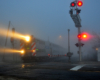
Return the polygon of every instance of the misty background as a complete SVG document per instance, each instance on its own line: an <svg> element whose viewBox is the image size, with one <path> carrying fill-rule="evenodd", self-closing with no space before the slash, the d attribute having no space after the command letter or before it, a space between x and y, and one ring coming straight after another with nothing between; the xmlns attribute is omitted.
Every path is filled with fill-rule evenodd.
<svg viewBox="0 0 100 80"><path fill-rule="evenodd" d="M78 49L75 45L78 41L77 37L78 31L74 24L74 23L70 16L69 12L70 8L70 3L75 0L0 0L0 28L3 28L8 29L8 24L10 20L12 24L10 30L14 27L16 32L22 33L23 34L27 34L34 35L34 37L35 37L42 40L47 41L49 36L49 41L56 44L60 45L65 48L67 49L68 43L68 29L70 29L70 40L71 52L73 52L74 56L79 56L77 53ZM82 26L81 30L82 32L86 32L91 35L94 35L91 33L96 32L98 35L100 32L100 19L99 12L100 14L99 6L100 0L81 0L83 1L83 5L84 6L80 7L81 11L80 15L82 22ZM82 54L84 57L92 53L96 53L96 51L92 48L93 42L90 42L94 39L92 38L88 39L81 42L85 44L82 48ZM1 36L0 39L0 45L3 47L5 43L5 36ZM9 39L8 44L10 44L10 40ZM89 55L92 56L93 58L93 55Z"/></svg>

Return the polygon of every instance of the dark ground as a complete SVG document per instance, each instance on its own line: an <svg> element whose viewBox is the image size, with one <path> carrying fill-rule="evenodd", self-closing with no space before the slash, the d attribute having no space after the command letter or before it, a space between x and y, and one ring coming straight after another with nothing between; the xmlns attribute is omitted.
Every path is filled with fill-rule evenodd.
<svg viewBox="0 0 100 80"><path fill-rule="evenodd" d="M88 61L78 62L78 61L74 59L73 58L69 64L68 59L69 58L63 57L59 58L52 59L52 60L48 62L49 61L44 62L40 62L26 63L13 63L1 62L0 65L0 76L1 74L0 80L100 80L100 62L92 61ZM73 68L79 66L81 66L82 64L82 67L78 69L74 70L70 70Z"/></svg>

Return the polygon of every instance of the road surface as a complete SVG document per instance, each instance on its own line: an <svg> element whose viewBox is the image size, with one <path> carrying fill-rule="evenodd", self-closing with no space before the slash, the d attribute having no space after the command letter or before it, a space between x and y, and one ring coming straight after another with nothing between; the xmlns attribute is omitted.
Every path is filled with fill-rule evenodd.
<svg viewBox="0 0 100 80"><path fill-rule="evenodd" d="M1 62L0 65L0 72L1 76L0 78L4 78L0 80L7 80L7 79L9 80L9 78L14 78L11 80L17 80L17 79L21 80L19 79L24 80L100 80L100 62L96 62L90 61L92 62L88 61L90 62L74 62L68 63L65 58L65 57L61 59L56 60L58 59L54 60L56 61L43 62L39 62L27 63L9 63ZM64 58L66 60L64 62Z"/></svg>

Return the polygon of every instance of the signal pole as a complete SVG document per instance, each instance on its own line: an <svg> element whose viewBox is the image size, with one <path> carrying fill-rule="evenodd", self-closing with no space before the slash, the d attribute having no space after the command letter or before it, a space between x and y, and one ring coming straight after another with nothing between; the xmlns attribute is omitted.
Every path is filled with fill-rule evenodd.
<svg viewBox="0 0 100 80"><path fill-rule="evenodd" d="M78 39L79 49L79 61L81 61L81 44L80 46L81 42L81 39ZM78 34L81 34L81 31L79 26L78 29ZM76 4L76 9L78 9L77 6ZM77 3L77 0L74 1ZM77 15L77 10L76 13Z"/></svg>
<svg viewBox="0 0 100 80"><path fill-rule="evenodd" d="M80 46L81 42L81 39L78 39L79 49L79 61L81 61L81 44ZM81 34L81 30L79 26L78 29L78 34ZM78 9L77 6L76 4L76 9ZM77 0L75 0L76 2L77 4ZM77 15L77 10L76 13Z"/></svg>
<svg viewBox="0 0 100 80"><path fill-rule="evenodd" d="M81 39L78 39L79 49L79 59L81 62L81 44L80 46L81 42ZM80 27L78 27L78 34L81 34Z"/></svg>
<svg viewBox="0 0 100 80"><path fill-rule="evenodd" d="M81 20L79 14L81 10L77 8L77 6L81 7L83 5L82 1L75 0L75 1L71 3L71 5L72 9L68 12L70 12L70 15L74 22L76 27L78 28L78 34L81 34L81 32L80 28L82 27L81 24ZM79 48L79 61L81 61L81 45L82 47L81 39L78 38L78 43L76 44ZM73 11L76 11L76 14L73 14ZM74 7L75 7L75 8L74 9Z"/></svg>

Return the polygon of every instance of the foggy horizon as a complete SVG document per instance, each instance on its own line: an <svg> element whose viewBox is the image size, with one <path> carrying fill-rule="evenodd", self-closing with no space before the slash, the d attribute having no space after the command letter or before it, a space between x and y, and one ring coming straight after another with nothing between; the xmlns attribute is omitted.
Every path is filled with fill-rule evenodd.
<svg viewBox="0 0 100 80"><path fill-rule="evenodd" d="M66 48L67 51L68 45L68 29L70 29L70 42L71 52L78 56L77 53L78 49L75 45L78 41L77 37L78 31L74 24L73 20L71 18L69 13L70 7L70 2L74 1L72 0L47 0L49 1L43 0L29 0L31 1L25 0L11 0L7 1L1 0L0 3L0 12L1 10L0 19L0 28L2 28L2 26L7 29L9 21L11 21L12 24L10 28L11 30L14 26L16 32L18 32L22 34L28 34L33 35L37 38L46 41L48 41L48 37L49 37L49 41L58 45L60 45L65 48ZM80 14L82 22L81 21L82 25L81 31L84 32L86 32L92 35L92 32L96 32L98 35L99 31L99 27L100 25L99 21L100 17L98 13L100 13L100 11L97 11L97 10L99 6L99 0L96 2L94 0L87 0L89 1L85 0L83 6L79 9L81 9L81 14ZM92 38L86 41L82 40L82 43L86 44L82 47L82 48L83 53L85 49L85 53L84 54L88 53L88 50L92 50L91 45ZM92 5L96 6L95 7L91 6ZM91 1L91 3L90 5L90 1ZM61 38L58 37L61 36Z"/></svg>

